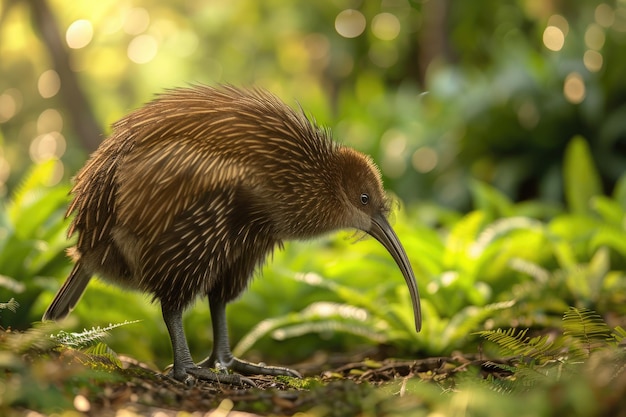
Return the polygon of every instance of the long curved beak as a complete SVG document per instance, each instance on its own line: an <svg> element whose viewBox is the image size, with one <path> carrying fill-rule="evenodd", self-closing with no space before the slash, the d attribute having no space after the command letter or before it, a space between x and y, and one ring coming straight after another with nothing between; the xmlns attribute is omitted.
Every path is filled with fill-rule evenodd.
<svg viewBox="0 0 626 417"><path fill-rule="evenodd" d="M383 215L372 216L372 225L370 230L366 232L372 236L384 246L392 256L401 270L404 277L410 293L414 314L416 332L420 332L422 324L420 299L415 277L412 268L405 251L399 239L387 220Z"/></svg>

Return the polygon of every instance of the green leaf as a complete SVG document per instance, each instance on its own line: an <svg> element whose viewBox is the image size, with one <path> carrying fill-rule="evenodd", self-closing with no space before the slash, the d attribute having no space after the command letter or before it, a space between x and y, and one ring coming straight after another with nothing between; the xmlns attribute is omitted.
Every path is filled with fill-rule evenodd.
<svg viewBox="0 0 626 417"><path fill-rule="evenodd" d="M563 329L564 335L569 336L582 345L583 350L577 353L584 355L582 357L587 357L595 350L606 347L608 342L613 336L611 330L601 316L594 311L587 309L570 307L563 317ZM575 354L575 345L571 345L571 351Z"/></svg>
<svg viewBox="0 0 626 417"><path fill-rule="evenodd" d="M625 217L625 213L624 210L616 200L603 196L597 196L591 199L591 205L595 212L597 212L602 218L604 220L612 226L622 228Z"/></svg>
<svg viewBox="0 0 626 417"><path fill-rule="evenodd" d="M109 346L102 342L98 342L97 344L90 346L86 347L83 351L83 353L96 358L108 360L116 366L121 369L123 366L116 352L112 350Z"/></svg>
<svg viewBox="0 0 626 417"><path fill-rule="evenodd" d="M602 189L600 177L596 169L588 144L582 136L576 136L570 142L565 152L564 163L564 187L565 197L570 210L576 214L590 214L591 210L590 205L590 201L594 197L602 194Z"/></svg>
<svg viewBox="0 0 626 417"><path fill-rule="evenodd" d="M476 209L484 211L498 217L508 216L513 215L513 203L507 196L497 189L483 182L476 180L470 181L470 188Z"/></svg>
<svg viewBox="0 0 626 417"><path fill-rule="evenodd" d="M10 219L14 220L21 215L22 208L31 205L33 199L37 197L37 194L42 194L47 187L46 185L50 180L54 172L56 161L51 160L38 164L32 166L28 173L13 193L11 200L7 206L7 211Z"/></svg>

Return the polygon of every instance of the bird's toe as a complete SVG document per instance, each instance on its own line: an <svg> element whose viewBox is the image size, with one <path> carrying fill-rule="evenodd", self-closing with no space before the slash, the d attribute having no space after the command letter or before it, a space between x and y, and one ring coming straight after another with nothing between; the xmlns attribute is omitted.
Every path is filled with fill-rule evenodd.
<svg viewBox="0 0 626 417"><path fill-rule="evenodd" d="M260 375L283 376L288 376L298 378L302 378L302 375L296 371L289 368L276 366L270 366L263 363L256 364L235 358L234 358L225 366L229 369L234 372L244 375Z"/></svg>
<svg viewBox="0 0 626 417"><path fill-rule="evenodd" d="M256 384L250 379L238 374L232 374L217 372L207 368L196 367L194 368L189 368L186 372L191 376L199 380L209 381L223 383L240 386L248 385L256 388Z"/></svg>

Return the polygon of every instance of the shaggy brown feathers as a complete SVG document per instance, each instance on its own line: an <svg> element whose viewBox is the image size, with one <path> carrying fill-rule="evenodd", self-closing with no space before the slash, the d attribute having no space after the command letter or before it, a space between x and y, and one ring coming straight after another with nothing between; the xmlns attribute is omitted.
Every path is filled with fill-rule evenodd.
<svg viewBox="0 0 626 417"><path fill-rule="evenodd" d="M358 227L368 231L370 219L356 210L364 210L358 198L365 190L371 197L373 210L387 212L387 206L378 171L367 157L332 142L328 132L317 127L302 114L288 107L273 95L261 90L245 90L229 87L197 87L171 90L114 124L113 131L78 174L72 192L75 196L67 215L76 214L68 234L79 233L74 255L77 264L70 279L81 280L81 288L49 308L46 318L61 318L73 307L92 273L116 283L150 293L163 304L173 309L184 308L198 295L216 293L227 302L240 294L255 270L273 249L285 239L306 238L344 227Z"/></svg>

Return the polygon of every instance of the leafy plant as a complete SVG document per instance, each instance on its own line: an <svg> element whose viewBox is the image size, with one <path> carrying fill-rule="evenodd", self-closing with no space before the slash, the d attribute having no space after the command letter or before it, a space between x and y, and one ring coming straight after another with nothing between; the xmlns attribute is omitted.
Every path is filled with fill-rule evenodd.
<svg viewBox="0 0 626 417"><path fill-rule="evenodd" d="M5 389L0 396L0 414L13 415L8 411L18 407L40 410L47 413L57 412L59 408L72 409L72 401L79 392L83 394L98 392L100 384L122 379L122 365L117 355L103 340L110 330L133 322L118 323L102 328L98 327L78 333L68 333L64 331L58 331L58 325L51 323L38 323L26 331L0 331L0 365L3 369L0 381Z"/></svg>
<svg viewBox="0 0 626 417"><path fill-rule="evenodd" d="M34 166L8 200L0 201L0 299L16 298L20 305L20 315L1 317L2 326L24 329L30 326L40 313L33 310L40 295L45 291L50 289L53 281L49 278L63 275L69 265L64 255L65 249L68 245L65 232L66 225L63 220L69 188L65 185L52 187L46 186L56 167L53 160Z"/></svg>
<svg viewBox="0 0 626 417"><path fill-rule="evenodd" d="M18 307L19 307L19 303L13 298L11 298L8 302L4 303L0 303L0 310L8 309L9 311L16 312Z"/></svg>
<svg viewBox="0 0 626 417"><path fill-rule="evenodd" d="M531 201L516 203L495 188L478 181L471 182L476 209L462 216L451 217L444 211L429 206L414 212L411 219L401 212L396 226L417 273L423 305L424 327L420 334L415 334L408 294L401 279L370 281L371 277L388 275L394 266L381 248L366 241L349 248L335 240L331 244L337 262L318 246L315 251L289 251L268 268L262 282L254 283L251 293L230 308L237 310L239 316L264 314L254 306L279 306L280 310L264 313L268 317L242 338L237 351L243 353L269 335L279 340L317 334L328 340L342 333L376 344L391 344L404 354L445 354L459 348L467 348L477 342L469 335L478 330L519 323L526 326L558 328L562 312L570 305L626 314L626 281L618 268L625 259L622 246L626 239L623 220L626 216L621 202L626 201L622 179L611 197L601 196L595 186L576 188L577 176L595 177L589 149L581 138L573 138L566 156L564 179L574 208L565 212L557 205ZM272 302L277 285L284 289L280 303ZM435 232L424 225L425 221L448 226ZM247 299L260 296L252 306ZM301 284L317 290L308 293ZM275 279L273 271L277 268L282 270ZM363 252L375 254L365 258ZM350 262L356 255L359 262Z"/></svg>
<svg viewBox="0 0 626 417"><path fill-rule="evenodd" d="M602 317L592 310L571 307L563 316L562 333L558 335L552 334L539 335L532 338L528 336L528 329L519 331L515 329L482 331L477 333L481 337L497 346L502 354L511 355L518 359L515 366L505 368L513 373L508 386L511 390L526 390L530 387L539 384L545 384L545 376L559 379L574 376L579 372L579 366L591 360L593 355L604 356L608 354L618 360L614 363L613 378L624 371L624 362L625 356L618 346L626 337L626 332L622 327L618 326L611 330Z"/></svg>

